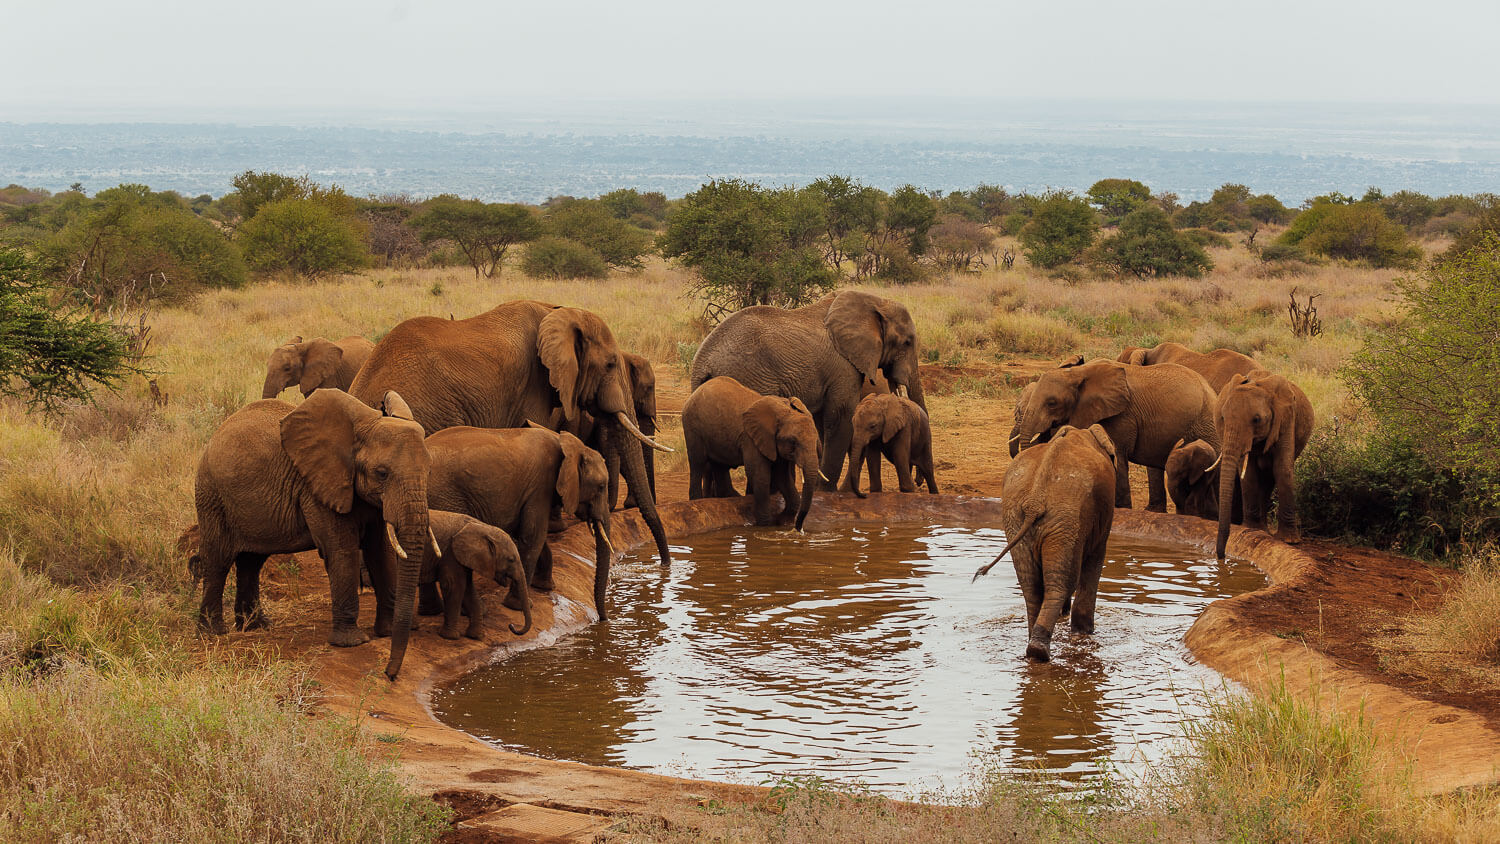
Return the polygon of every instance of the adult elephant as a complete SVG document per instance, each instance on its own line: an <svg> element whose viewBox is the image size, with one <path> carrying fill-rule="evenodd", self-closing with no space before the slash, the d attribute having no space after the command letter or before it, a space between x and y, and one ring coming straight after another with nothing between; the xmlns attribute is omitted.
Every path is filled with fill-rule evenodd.
<svg viewBox="0 0 1500 844"><path fill-rule="evenodd" d="M224 632L222 594L230 566L237 569L236 622L244 630L266 625L259 601L259 574L268 555L318 549L327 567L332 609L331 645L346 647L368 642L370 634L357 626L361 552L377 594L376 634L393 636L386 675L397 677L407 644L420 569L430 538L427 485L430 462L421 427L412 420L409 408L396 393L383 394L379 411L338 390L322 389L297 406L278 400L259 400L229 416L210 439L200 461L194 494L202 543L189 568L204 581L198 624L212 633ZM398 566L389 558L392 551L402 560Z"/></svg>
<svg viewBox="0 0 1500 844"><path fill-rule="evenodd" d="M756 525L792 522L801 531L818 485L820 440L811 415L800 399L761 395L739 384L735 379L722 376L711 380L693 392L681 410L690 473L689 494L691 499L734 496L729 471L744 465L747 479L746 492L753 497ZM781 493L784 509L779 516L773 513L771 493ZM793 474L799 467L804 475L801 495L797 494Z"/></svg>
<svg viewBox="0 0 1500 844"><path fill-rule="evenodd" d="M1119 362L1142 366L1169 363L1184 366L1202 375L1216 394L1233 378L1263 368L1254 359L1235 351L1221 348L1205 354L1197 352L1180 343L1164 342L1149 349L1128 346L1117 358Z"/></svg>
<svg viewBox="0 0 1500 844"><path fill-rule="evenodd" d="M1049 439L1063 425L1083 428L1100 423L1113 442L1116 453L1116 507L1131 507L1128 463L1148 466L1149 494L1148 510L1165 513L1167 500L1163 476L1166 461L1177 440L1204 439L1216 447L1219 441L1214 426L1215 395L1201 375L1177 364L1165 364L1142 367L1103 360L1066 366L1046 372L1034 383L1012 441L1022 450Z"/></svg>
<svg viewBox="0 0 1500 844"><path fill-rule="evenodd" d="M656 378L650 362L642 356L628 351L621 354L639 430L648 437L655 438L657 419ZM578 421L555 418L561 416L560 409L555 415L553 427L571 432L586 444L603 454L607 453L602 441L601 430L591 414L584 413ZM606 458L609 474L609 502L613 510L618 500L620 469L619 458L611 453ZM645 464L647 479L654 500L656 493L654 466L654 449L641 442L642 457ZM626 498L624 506L629 508L638 506L632 489Z"/></svg>
<svg viewBox="0 0 1500 844"><path fill-rule="evenodd" d="M836 488L852 436L851 420L860 398L862 385L872 380L877 372L885 376L893 392L908 397L926 410L918 369L918 342L913 320L904 305L860 291L843 291L796 310L754 305L733 313L711 332L698 349L691 370L691 384L694 389L714 377L729 376L759 394L799 398L811 413L823 444L822 472L827 489Z"/></svg>
<svg viewBox="0 0 1500 844"><path fill-rule="evenodd" d="M448 427L517 428L531 421L546 424L592 414L600 426L599 442L607 459L618 459L624 476L653 535L663 565L671 558L638 441L667 452L637 426L625 364L615 338L602 318L590 311L533 301L511 301L463 321L420 316L400 323L380 341L350 389L362 401L375 402L387 390L397 390L408 400L416 419L430 435Z"/></svg>
<svg viewBox="0 0 1500 844"><path fill-rule="evenodd" d="M273 399L292 384L298 385L303 396L308 396L316 389L329 388L347 391L363 364L375 347L373 342L361 336L347 336L335 342L319 337L305 342L298 336L273 351L268 361L266 375L263 385L262 399Z"/></svg>
<svg viewBox="0 0 1500 844"><path fill-rule="evenodd" d="M1001 516L1009 542L992 562L976 571L973 579L985 574L1010 551L1027 610L1028 640L1026 655L1035 661L1048 661L1055 622L1071 603L1070 627L1077 633L1093 634L1096 597L1114 512L1112 491L1118 460L1111 437L1097 424L1084 430L1062 425L1050 441L1019 456L1006 472Z"/></svg>
<svg viewBox="0 0 1500 844"><path fill-rule="evenodd" d="M466 514L506 532L515 541L523 564L525 583L513 584L505 603L514 609L523 609L527 585L545 592L553 589L551 552L546 540L553 511L572 515L589 524L596 541L594 597L601 620L607 617L604 601L613 551L608 539L610 513L607 498L607 471L601 456L568 432L559 433L539 427L492 430L459 425L434 433L425 440L432 462L428 492L431 508Z"/></svg>
<svg viewBox="0 0 1500 844"><path fill-rule="evenodd" d="M1278 538L1293 543L1300 540L1294 485L1294 461L1306 446L1315 423L1312 405L1302 390L1286 378L1260 370L1233 379L1217 396L1214 416L1219 443L1219 504L1216 555L1223 561L1230 527L1230 508L1222 505L1231 500L1238 479L1245 526L1263 530L1273 494L1277 502Z"/></svg>

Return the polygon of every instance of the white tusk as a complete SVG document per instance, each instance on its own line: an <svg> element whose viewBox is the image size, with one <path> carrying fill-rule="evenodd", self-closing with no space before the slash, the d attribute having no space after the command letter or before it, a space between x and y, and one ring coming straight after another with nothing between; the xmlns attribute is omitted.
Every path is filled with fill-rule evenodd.
<svg viewBox="0 0 1500 844"><path fill-rule="evenodd" d="M1016 444L1019 440L1021 436L1018 432L1017 434L1010 438L1009 444Z"/></svg>
<svg viewBox="0 0 1500 844"><path fill-rule="evenodd" d="M909 393L908 388L904 385L898 384L894 391L897 396L901 398L908 398Z"/></svg>
<svg viewBox="0 0 1500 844"><path fill-rule="evenodd" d="M624 411L621 411L616 414L617 419L622 426L634 436L646 444L657 450L672 454L675 450L671 448L660 444L644 434L639 430Z"/></svg>
<svg viewBox="0 0 1500 844"><path fill-rule="evenodd" d="M824 483L832 483L822 471L820 468L819 475L821 479Z"/></svg>
<svg viewBox="0 0 1500 844"><path fill-rule="evenodd" d="M429 526L429 536L431 544L431 550L435 559L441 558L442 554L434 533Z"/></svg>
<svg viewBox="0 0 1500 844"><path fill-rule="evenodd" d="M604 544L611 557L615 556L615 551L609 539L608 534L601 524L594 522L593 527L595 534Z"/></svg>
<svg viewBox="0 0 1500 844"><path fill-rule="evenodd" d="M1240 471L1240 479L1243 481L1247 472L1249 456L1248 452L1242 461L1242 465Z"/></svg>
<svg viewBox="0 0 1500 844"><path fill-rule="evenodd" d="M385 525L387 536L397 555L400 559L405 560L409 557L402 547L398 539L394 528L391 523L386 522Z"/></svg>
<svg viewBox="0 0 1500 844"><path fill-rule="evenodd" d="M1213 470L1219 464L1222 459L1222 455L1218 455L1213 463L1205 469L1205 473Z"/></svg>
<svg viewBox="0 0 1500 844"><path fill-rule="evenodd" d="M1031 438L1028 444L1034 444L1043 437L1043 432L1039 432Z"/></svg>

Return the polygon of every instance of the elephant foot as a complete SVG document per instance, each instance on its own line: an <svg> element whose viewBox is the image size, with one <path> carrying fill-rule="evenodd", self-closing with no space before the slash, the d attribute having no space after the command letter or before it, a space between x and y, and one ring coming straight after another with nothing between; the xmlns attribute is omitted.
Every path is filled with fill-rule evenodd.
<svg viewBox="0 0 1500 844"><path fill-rule="evenodd" d="M371 637L368 631L356 627L349 626L345 627L335 627L329 638L329 644L335 647L353 647L369 642Z"/></svg>
<svg viewBox="0 0 1500 844"><path fill-rule="evenodd" d="M258 610L248 616L238 616L236 620L236 625L239 630L245 631L249 631L261 629L268 629L270 626L264 614Z"/></svg>
<svg viewBox="0 0 1500 844"><path fill-rule="evenodd" d="M418 605L418 614L422 616L434 616L441 615L444 611L444 607L440 598L436 596L430 596L423 595L420 599Z"/></svg>
<svg viewBox="0 0 1500 844"><path fill-rule="evenodd" d="M538 576L530 581L530 586L538 591L549 592L555 590L555 581L549 576Z"/></svg>
<svg viewBox="0 0 1500 844"><path fill-rule="evenodd" d="M1287 544L1295 545L1301 543L1301 536L1299 530L1287 530L1285 531L1278 531L1276 535L1277 539Z"/></svg>
<svg viewBox="0 0 1500 844"><path fill-rule="evenodd" d="M223 635L226 631L226 626L222 616L213 616L200 614L198 621L198 626L202 631L211 635Z"/></svg>
<svg viewBox="0 0 1500 844"><path fill-rule="evenodd" d="M484 640L484 628L480 625L470 624L463 635L466 638L476 640Z"/></svg>
<svg viewBox="0 0 1500 844"><path fill-rule="evenodd" d="M461 634L456 623L451 627L445 624L439 631L439 635L443 638L449 640L457 640L465 634Z"/></svg>
<svg viewBox="0 0 1500 844"><path fill-rule="evenodd" d="M1026 651L1026 656L1032 661L1044 663L1050 661L1050 643L1052 636L1051 632L1043 629L1037 628L1032 631Z"/></svg>
<svg viewBox="0 0 1500 844"><path fill-rule="evenodd" d="M1167 513L1167 507L1165 503L1149 503L1146 508L1146 512L1160 513L1164 514Z"/></svg>
<svg viewBox="0 0 1500 844"><path fill-rule="evenodd" d="M1075 615L1070 618L1070 627L1075 633L1090 634L1094 634L1094 619L1091 617L1084 617Z"/></svg>

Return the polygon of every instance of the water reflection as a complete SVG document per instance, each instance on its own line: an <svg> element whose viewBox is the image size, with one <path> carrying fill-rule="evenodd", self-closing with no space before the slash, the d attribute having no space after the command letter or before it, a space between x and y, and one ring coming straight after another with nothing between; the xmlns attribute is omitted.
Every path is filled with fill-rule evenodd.
<svg viewBox="0 0 1500 844"><path fill-rule="evenodd" d="M895 790L957 782L974 751L991 751L1007 765L1044 768L1073 779L1094 770L1100 760L1128 761L1176 734L1180 711L1196 708L1172 692L1218 683L1216 674L1192 664L1180 640L1192 620L1211 600L1260 587L1265 581L1249 564L1188 558L1170 546L1113 545L1101 580L1096 636L1075 636L1060 624L1053 663L1033 666L1024 661L1024 606L1008 566L997 566L986 580L970 585L971 571L1005 544L1000 530L949 525L848 523L804 536L780 529L735 529L696 536L674 549L674 564L666 574L648 557L618 564L612 594L616 616L548 649L534 650L467 676L435 696L435 707L446 721L497 744L553 758L750 782L779 774L817 772Z"/></svg>

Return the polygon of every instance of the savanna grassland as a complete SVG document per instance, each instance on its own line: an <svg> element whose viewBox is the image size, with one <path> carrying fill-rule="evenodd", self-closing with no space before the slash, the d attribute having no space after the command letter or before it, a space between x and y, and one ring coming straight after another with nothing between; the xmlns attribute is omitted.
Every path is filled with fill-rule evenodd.
<svg viewBox="0 0 1500 844"><path fill-rule="evenodd" d="M667 412L686 394L686 367L708 327L685 271L651 258L643 269L593 281L533 280L512 268L489 280L465 268L374 270L315 282L279 281L214 292L146 313L157 398L143 376L47 418L16 402L0 404L0 748L0 840L423 840L447 829L441 809L401 789L397 745L376 741L356 724L317 714L319 692L295 656L199 640L193 628L194 590L177 540L194 521L192 486L197 456L217 424L258 395L268 352L294 335L379 338L404 317L426 314L463 318L512 298L535 298L594 310L606 318L622 346L654 360ZM1443 840L1500 838L1500 796L1490 790L1433 798L1418 795L1371 726L1284 692L1259 699L1228 698L1189 732L1191 754L1156 772L1143 789L1106 788L1090 803L1060 802L1015 777L988 776L954 808L908 809L818 781L788 781L768 808L705 810L701 830L663 829L641 820L623 830L635 840L682 840L710 833L731 840L994 840L1011 834L1042 840ZM1252 355L1306 390L1323 430L1359 437L1363 413L1339 374L1368 327L1389 320L1397 271L1336 262L1276 268L1238 244L1211 250L1215 266L1203 279L1066 281L1019 266L869 288L908 305L922 341L940 482L950 491L999 494L1012 402L1025 378L1067 354L1114 357L1122 347L1175 340L1203 350L1224 346ZM1482 676L1493 664L1500 628L1494 558L1478 553L1471 577L1437 613L1413 616L1385 646L1396 664L1418 652L1447 651L1464 671ZM679 451L660 461L662 499L682 498L686 469L676 415L665 412L660 437ZM1310 339L1293 336L1286 311L1291 290L1314 295L1323 331Z"/></svg>

